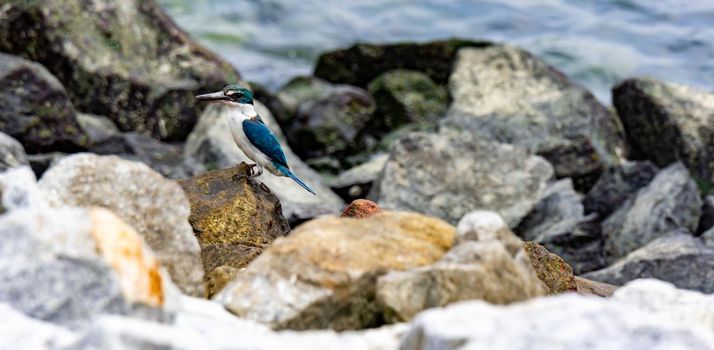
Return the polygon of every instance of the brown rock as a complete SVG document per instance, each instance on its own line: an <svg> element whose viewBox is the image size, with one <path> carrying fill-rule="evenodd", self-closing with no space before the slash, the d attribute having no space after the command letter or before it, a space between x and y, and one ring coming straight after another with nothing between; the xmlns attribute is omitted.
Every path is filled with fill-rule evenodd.
<svg viewBox="0 0 714 350"><path fill-rule="evenodd" d="M574 279L577 287L577 293L584 295L588 295L604 297L610 297L615 291L619 287L609 284L595 281L584 278L575 275Z"/></svg>
<svg viewBox="0 0 714 350"><path fill-rule="evenodd" d="M240 270L240 269L228 265L224 265L215 268L211 271L207 273L205 277L206 281L206 293L209 298L216 294L220 291L232 280L236 277Z"/></svg>
<svg viewBox="0 0 714 350"><path fill-rule="evenodd" d="M572 268L560 257L549 252L546 248L539 244L534 242L524 242L524 248L531 261L532 265L538 276L549 288L549 294L557 294L565 292L577 291L577 287L575 282Z"/></svg>
<svg viewBox="0 0 714 350"><path fill-rule="evenodd" d="M236 167L208 172L195 177L178 181L184 191L191 206L190 222L202 248L202 258L205 271L210 273L214 268L224 265L240 268L245 266L277 238L286 235L290 230L287 220L283 217L280 203L276 196L264 185L257 181L245 179L234 179L235 175L248 175L248 167L246 163L242 163Z"/></svg>
<svg viewBox="0 0 714 350"><path fill-rule="evenodd" d="M438 262L432 265L403 271L394 271L378 279L377 298L385 308L385 317L388 322L401 322L411 320L417 313L429 308L445 306L454 302L478 299L494 304L509 304L544 295L545 289L526 259L520 258L525 253L511 255L502 242L494 241L463 242L452 249Z"/></svg>
<svg viewBox="0 0 714 350"><path fill-rule="evenodd" d="M500 215L492 211L477 210L468 214L461 219L457 227L456 245L437 262L428 266L415 268L404 271L393 271L379 278L377 288L377 299L385 310L384 317L387 322L401 322L410 320L421 311L429 308L445 306L454 302L477 299L496 304L507 304L545 295L548 288L538 277L523 247L523 243L508 227Z"/></svg>
<svg viewBox="0 0 714 350"><path fill-rule="evenodd" d="M337 330L356 329L379 324L381 317L381 309L375 300L376 278L389 270L401 270L430 264L439 259L453 244L455 233L454 227L440 220L414 213L392 212L383 212L365 219L323 217L308 222L300 226L287 237L278 239L217 295L213 298L235 314L267 324L275 328L308 329L329 327Z"/></svg>
<svg viewBox="0 0 714 350"><path fill-rule="evenodd" d="M349 206L347 206L341 216L342 217L351 217L361 219L369 217L374 215L382 211L378 204L377 204L372 201L364 199L359 199L352 201Z"/></svg>

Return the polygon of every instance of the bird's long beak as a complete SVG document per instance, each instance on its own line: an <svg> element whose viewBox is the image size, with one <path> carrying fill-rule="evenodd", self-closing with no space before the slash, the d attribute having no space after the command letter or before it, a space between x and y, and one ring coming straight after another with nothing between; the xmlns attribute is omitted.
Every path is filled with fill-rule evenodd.
<svg viewBox="0 0 714 350"><path fill-rule="evenodd" d="M219 91L214 93L204 94L196 96L196 99L200 101L205 101L209 102L214 101L221 101L228 100L228 97L225 96L222 91Z"/></svg>

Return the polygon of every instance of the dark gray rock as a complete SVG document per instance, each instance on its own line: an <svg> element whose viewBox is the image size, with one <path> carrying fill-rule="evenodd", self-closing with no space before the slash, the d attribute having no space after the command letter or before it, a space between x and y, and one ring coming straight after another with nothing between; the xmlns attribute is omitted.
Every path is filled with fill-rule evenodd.
<svg viewBox="0 0 714 350"><path fill-rule="evenodd" d="M278 96L287 110L292 116L288 122L282 124L288 142L295 153L313 167L318 169L336 171L343 167L350 155L364 150L365 146L359 137L372 117L375 107L374 101L364 89L346 85L335 85L313 77L297 77L280 89Z"/></svg>
<svg viewBox="0 0 714 350"><path fill-rule="evenodd" d="M65 151L75 151L84 149L87 144L87 138L78 123L74 108L61 83L42 65L18 57L0 53L0 130L18 140L29 153L60 150ZM0 25L0 34L6 21L4 19Z"/></svg>
<svg viewBox="0 0 714 350"><path fill-rule="evenodd" d="M605 219L620 206L623 202L636 193L641 188L649 184L659 170L655 165L647 161L634 161L612 166L605 171L603 173L595 184L586 195L583 201L584 208L586 213L595 213L600 221Z"/></svg>
<svg viewBox="0 0 714 350"><path fill-rule="evenodd" d="M632 147L632 156L638 159L649 159L661 167L682 160L703 188L712 188L714 184L714 93L702 91L688 86L661 82L650 78L634 78L623 81L613 88L613 103L618 112L627 133L628 140Z"/></svg>
<svg viewBox="0 0 714 350"><path fill-rule="evenodd" d="M467 130L483 138L518 145L544 157L551 162L558 177L572 177L576 188L580 191L588 190L607 165L615 162L625 152L625 142L617 117L608 111L591 93L572 82L563 74L526 51L514 47L498 45L480 49L466 48L459 51L449 83L453 103L443 126Z"/></svg>
<svg viewBox="0 0 714 350"><path fill-rule="evenodd" d="M689 232L680 229L667 234L634 251L613 265L601 270L588 273L582 277L617 285L621 285L635 279L642 278L654 278L669 282L680 288L696 290L706 293L714 293L714 247L706 246L702 240L692 236Z"/></svg>
<svg viewBox="0 0 714 350"><path fill-rule="evenodd" d="M599 228L592 215L586 216L581 202L582 196L574 191L571 179L563 179L549 185L540 201L530 213L524 219L515 230L524 240L540 243L553 253L561 257L572 267L575 274L579 274L601 268L605 266L602 249L602 239Z"/></svg>
<svg viewBox="0 0 714 350"><path fill-rule="evenodd" d="M478 209L497 211L512 228L526 216L541 197L548 181L553 175L552 167L542 158L530 155L524 150L515 146L483 141L469 133L448 132L439 134L413 133L402 139L396 144L379 179L370 193L370 197L383 208L397 210L410 210L441 218L455 225L466 213Z"/></svg>
<svg viewBox="0 0 714 350"><path fill-rule="evenodd" d="M714 195L708 195L703 200L702 211L698 228L696 232L699 234L701 234L710 229L714 228Z"/></svg>
<svg viewBox="0 0 714 350"><path fill-rule="evenodd" d="M199 92L217 91L229 82L238 82L240 78L237 72L225 61L194 41L173 22L154 0L145 1L123 0L109 2L46 0L42 1L12 1L3 8L3 18L0 22L0 50L19 55L42 64L64 84L73 103L80 111L110 117L122 131L138 131L162 138L181 139L189 133L203 107L195 104L194 96Z"/></svg>
<svg viewBox="0 0 714 350"><path fill-rule="evenodd" d="M660 236L673 230L682 229L692 232L696 229L701 211L701 201L699 191L696 184L683 164L675 163L660 171L654 178L647 187L642 188L634 197L630 199L602 223L602 233L605 240L605 258L610 263L645 245Z"/></svg>
<svg viewBox="0 0 714 350"><path fill-rule="evenodd" d="M318 58L315 69L315 76L334 83L347 84L366 88L369 83L383 73L391 70L402 69L421 71L425 73L438 84L446 84L452 69L452 62L458 50L464 47L490 47L493 43L482 41L475 41L456 39L436 41L424 43L401 43L380 45L365 43L356 44L349 48L325 53Z"/></svg>
<svg viewBox="0 0 714 350"><path fill-rule="evenodd" d="M16 167L24 165L29 165L29 163L23 147L17 140L4 133L0 132L0 173L10 168Z"/></svg>

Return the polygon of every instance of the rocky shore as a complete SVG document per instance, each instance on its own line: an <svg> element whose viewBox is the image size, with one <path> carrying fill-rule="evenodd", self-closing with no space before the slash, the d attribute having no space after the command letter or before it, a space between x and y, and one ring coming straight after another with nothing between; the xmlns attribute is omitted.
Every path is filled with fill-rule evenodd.
<svg viewBox="0 0 714 350"><path fill-rule="evenodd" d="M15 1L0 6L0 309L0 348L47 349L486 349L714 349L714 93L643 77L633 77L613 86L611 109L555 68L520 48L500 43L458 39L418 43L381 44L363 43L321 55L312 76L297 77L275 92L243 81L236 69L189 37L153 1L73 2L50 0L41 2ZM193 95L219 89L230 82L243 84L255 90L257 112L278 137L294 172L318 192L314 197L287 179L265 174L253 180L234 176L248 173L247 161L230 136L223 106L196 105Z"/></svg>

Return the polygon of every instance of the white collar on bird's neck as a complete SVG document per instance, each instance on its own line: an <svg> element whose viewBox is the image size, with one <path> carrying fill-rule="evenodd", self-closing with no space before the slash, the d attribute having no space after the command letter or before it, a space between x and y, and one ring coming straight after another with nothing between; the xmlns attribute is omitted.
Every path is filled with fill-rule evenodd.
<svg viewBox="0 0 714 350"><path fill-rule="evenodd" d="M231 110L239 113L246 118L253 118L258 116L253 104L243 104L237 103L230 101L222 101L222 103L228 106Z"/></svg>

